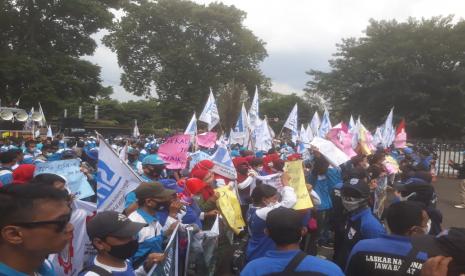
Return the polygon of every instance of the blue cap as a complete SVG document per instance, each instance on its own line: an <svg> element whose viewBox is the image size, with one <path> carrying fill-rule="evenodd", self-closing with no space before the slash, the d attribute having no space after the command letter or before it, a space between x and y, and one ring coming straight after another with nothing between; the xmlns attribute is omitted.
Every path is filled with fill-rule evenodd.
<svg viewBox="0 0 465 276"><path fill-rule="evenodd" d="M405 148L404 149L404 153L407 154L412 154L413 153L413 149L412 149L408 147L407 147Z"/></svg>
<svg viewBox="0 0 465 276"><path fill-rule="evenodd" d="M145 157L142 162L142 165L162 165L166 163L162 160L162 158L161 160L157 154L150 154Z"/></svg>

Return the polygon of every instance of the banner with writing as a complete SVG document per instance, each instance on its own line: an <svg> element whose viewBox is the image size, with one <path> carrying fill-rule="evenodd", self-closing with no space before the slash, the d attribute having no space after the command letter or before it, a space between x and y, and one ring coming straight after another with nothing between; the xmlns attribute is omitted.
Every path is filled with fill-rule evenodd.
<svg viewBox="0 0 465 276"><path fill-rule="evenodd" d="M245 225L242 215L239 201L235 193L231 190L229 186L224 186L219 188L215 189L215 192L218 193L219 197L217 201L217 205L223 216L231 229L237 234L242 230Z"/></svg>
<svg viewBox="0 0 465 276"><path fill-rule="evenodd" d="M173 231L168 242L164 252L166 258L160 263L154 265L147 275L156 276L178 276L178 235L179 223Z"/></svg>
<svg viewBox="0 0 465 276"><path fill-rule="evenodd" d="M67 182L66 184L71 192L73 194L79 199L86 198L91 196L95 194L92 188L88 182L86 176L81 172L80 167L80 161L77 159L71 159L67 160L63 160L46 162L36 164L36 170L35 168L34 176L41 174L47 173L51 173L59 175L65 178Z"/></svg>
<svg viewBox="0 0 465 276"><path fill-rule="evenodd" d="M290 187L293 187L297 197L297 201L293 208L293 209L298 210L312 208L313 206L312 202L309 195L307 188L304 174L302 160L297 160L295 161L289 161L285 163L284 171L288 173L290 177L289 184Z"/></svg>
<svg viewBox="0 0 465 276"><path fill-rule="evenodd" d="M163 160L168 163L167 166L168 169L183 169L186 167L188 152L191 136L188 134L180 134L168 138L164 143L159 146L158 153Z"/></svg>
<svg viewBox="0 0 465 276"><path fill-rule="evenodd" d="M256 179L260 180L264 184L272 186L278 190L280 192L282 191L283 187L281 179L282 173L277 173L273 174L264 176L257 175L256 178Z"/></svg>
<svg viewBox="0 0 465 276"><path fill-rule="evenodd" d="M197 151L189 155L191 159L189 165L189 171L191 171L194 166L198 163L203 160L210 160L211 158L212 157L208 154L202 151Z"/></svg>

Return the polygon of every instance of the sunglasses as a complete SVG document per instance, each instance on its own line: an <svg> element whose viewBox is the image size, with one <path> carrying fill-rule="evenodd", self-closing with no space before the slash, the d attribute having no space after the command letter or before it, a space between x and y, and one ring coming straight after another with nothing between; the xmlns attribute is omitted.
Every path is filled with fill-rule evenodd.
<svg viewBox="0 0 465 276"><path fill-rule="evenodd" d="M71 217L71 213L68 213L64 219L56 220L45 221L27 222L19 222L12 224L14 225L26 228L33 228L40 227L45 225L49 225L51 224L56 226L56 232L59 233L63 232L69 222Z"/></svg>

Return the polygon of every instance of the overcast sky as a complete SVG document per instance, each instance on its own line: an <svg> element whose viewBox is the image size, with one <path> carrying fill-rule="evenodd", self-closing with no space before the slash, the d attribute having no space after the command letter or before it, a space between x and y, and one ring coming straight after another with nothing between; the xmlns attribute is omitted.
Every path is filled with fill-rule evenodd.
<svg viewBox="0 0 465 276"><path fill-rule="evenodd" d="M301 92L309 78L305 72L311 69L329 71L328 61L336 50L335 44L340 42L342 38L362 36L370 18L378 20L385 19L396 19L404 22L408 17L429 18L433 16L454 14L457 20L465 17L465 1L459 0L319 0L222 0L224 4L233 5L247 13L246 26L253 31L256 36L265 41L268 56L261 65L264 74L272 79L274 90L283 93ZM124 101L138 98L126 92L119 85L119 78L121 71L118 66L115 54L100 44L93 57L85 57L102 67L102 77L104 84L113 86L114 90L113 98ZM207 4L216 1L206 0L194 0L198 3ZM94 37L99 40L103 34L101 33Z"/></svg>

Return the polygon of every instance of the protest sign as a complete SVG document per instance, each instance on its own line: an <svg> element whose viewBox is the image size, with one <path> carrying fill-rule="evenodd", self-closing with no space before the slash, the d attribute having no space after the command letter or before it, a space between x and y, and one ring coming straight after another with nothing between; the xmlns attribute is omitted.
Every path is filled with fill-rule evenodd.
<svg viewBox="0 0 465 276"><path fill-rule="evenodd" d="M217 201L217 205L220 211L228 224L233 231L237 234L240 232L245 225L242 215L240 206L239 201L235 193L231 191L229 186L224 186L216 189L215 188L215 192L218 193L219 197Z"/></svg>
<svg viewBox="0 0 465 276"><path fill-rule="evenodd" d="M281 179L282 173L281 173L270 174L272 175L262 176L258 175L257 174L256 179L260 180L264 184L272 186L278 190L280 192L282 191L283 187Z"/></svg>
<svg viewBox="0 0 465 276"><path fill-rule="evenodd" d="M171 235L164 252L165 258L161 263L155 264L149 272L148 275L155 276L178 276L178 234L179 224L177 224Z"/></svg>
<svg viewBox="0 0 465 276"><path fill-rule="evenodd" d="M180 134L168 138L159 148L158 151L159 156L166 162L168 163L167 166L168 169L183 169L186 167L187 159L187 155L189 147L190 141L190 135L186 134Z"/></svg>
<svg viewBox="0 0 465 276"><path fill-rule="evenodd" d="M127 163L123 162L115 152L111 148L104 139L100 139L99 155L97 177L97 205L98 211L112 210L122 212L124 208L124 196L135 189L142 181L133 170L129 167Z"/></svg>
<svg viewBox="0 0 465 276"><path fill-rule="evenodd" d="M336 167L348 161L349 157L331 142L325 139L319 137L315 137L310 144L318 149L318 150L328 161L332 166Z"/></svg>
<svg viewBox="0 0 465 276"><path fill-rule="evenodd" d="M210 160L211 158L212 157L208 154L202 151L197 151L189 155L191 159L189 165L189 171L191 171L196 164L203 160Z"/></svg>
<svg viewBox="0 0 465 276"><path fill-rule="evenodd" d="M313 206L312 202L309 195L307 188L303 169L302 160L297 160L295 161L289 161L285 163L284 171L288 173L290 177L289 186L294 188L295 193L297 197L297 201L293 208L293 209L298 210L312 208Z"/></svg>
<svg viewBox="0 0 465 276"><path fill-rule="evenodd" d="M197 140L197 144L200 146L207 148L214 148L216 143L217 133L215 132L206 132L204 133L199 134L196 136Z"/></svg>
<svg viewBox="0 0 465 276"><path fill-rule="evenodd" d="M80 161L77 159L70 159L68 160L64 160L45 162L37 164L35 169L34 176L41 174L47 173L51 173L59 175L65 178L67 182L66 184L73 195L74 193L77 199L85 198L91 196L95 194L92 188L88 182L86 177L80 170Z"/></svg>

